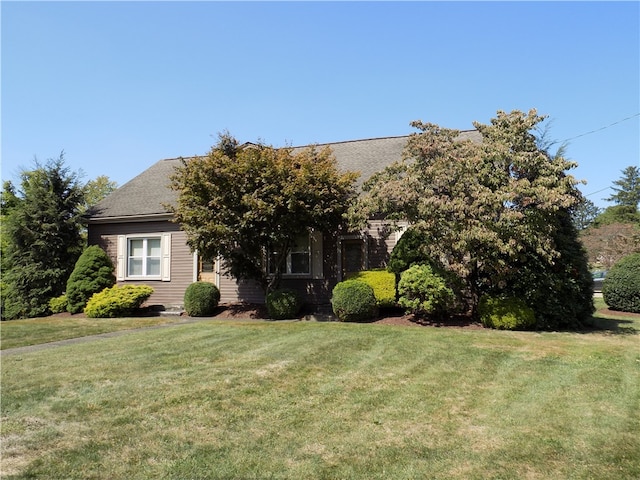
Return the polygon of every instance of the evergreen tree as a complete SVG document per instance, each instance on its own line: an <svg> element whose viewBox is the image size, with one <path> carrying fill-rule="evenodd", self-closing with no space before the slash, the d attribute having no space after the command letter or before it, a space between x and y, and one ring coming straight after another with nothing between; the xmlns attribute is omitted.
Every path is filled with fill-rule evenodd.
<svg viewBox="0 0 640 480"><path fill-rule="evenodd" d="M613 182L614 186L612 188L616 193L613 194L605 200L614 202L618 205L630 206L637 210L640 199L640 168L633 166L628 166L622 172L623 175L620 179Z"/></svg>
<svg viewBox="0 0 640 480"><path fill-rule="evenodd" d="M36 161L34 170L21 172L21 190L15 196L15 204L4 220L6 246L4 264L3 281L6 289L4 293L3 320L44 315L48 313L49 300L64 293L67 280L82 250L81 221L79 210L84 201L83 189L76 174L69 171L64 162L64 153L59 158L50 160L43 166Z"/></svg>

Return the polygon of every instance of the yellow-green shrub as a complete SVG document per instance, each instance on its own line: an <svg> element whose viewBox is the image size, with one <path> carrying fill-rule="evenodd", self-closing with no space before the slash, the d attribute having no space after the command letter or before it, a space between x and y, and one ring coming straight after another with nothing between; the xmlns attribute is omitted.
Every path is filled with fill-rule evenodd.
<svg viewBox="0 0 640 480"><path fill-rule="evenodd" d="M536 323L535 312L520 299L513 297L493 297L485 294L480 300L478 307L478 312L482 323L485 327L504 330L524 330L532 328Z"/></svg>
<svg viewBox="0 0 640 480"><path fill-rule="evenodd" d="M378 307L392 307L396 305L395 274L384 269L373 269L371 270L357 272L349 275L347 279L361 281L367 284L373 289Z"/></svg>
<svg viewBox="0 0 640 480"><path fill-rule="evenodd" d="M154 290L150 287L146 285L116 285L110 288L107 288L98 293L95 293L88 301L84 311L87 316L93 318L110 318L121 317L130 315L146 301L150 297Z"/></svg>
<svg viewBox="0 0 640 480"><path fill-rule="evenodd" d="M66 294L61 295L61 296L50 299L49 304L50 309L52 314L61 313L67 311L67 298Z"/></svg>

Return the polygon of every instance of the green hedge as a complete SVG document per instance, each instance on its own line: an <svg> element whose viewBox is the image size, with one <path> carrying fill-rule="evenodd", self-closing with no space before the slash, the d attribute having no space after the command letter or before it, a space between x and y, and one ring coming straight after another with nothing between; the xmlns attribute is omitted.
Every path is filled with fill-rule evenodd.
<svg viewBox="0 0 640 480"><path fill-rule="evenodd" d="M367 284L358 280L347 280L337 284L333 289L331 301L334 313L340 321L353 322L366 321L375 318L378 312L376 299L372 288Z"/></svg>
<svg viewBox="0 0 640 480"><path fill-rule="evenodd" d="M603 281L602 292L605 303L613 310L635 313L640 313L640 253L635 253L625 257L612 266Z"/></svg>
<svg viewBox="0 0 640 480"><path fill-rule="evenodd" d="M150 287L146 285L117 285L110 288L107 288L98 293L94 294L88 301L84 311L87 316L93 318L112 318L128 316L132 314L150 297L154 290Z"/></svg>
<svg viewBox="0 0 640 480"><path fill-rule="evenodd" d="M379 308L392 307L396 305L395 275L385 269L374 269L350 274L347 278L349 280L356 280L361 281L369 285L373 290Z"/></svg>
<svg viewBox="0 0 640 480"><path fill-rule="evenodd" d="M447 282L428 265L423 264L421 265L414 265L402 273L398 286L399 299L398 304L414 314L432 314L439 315L443 314L453 307L455 300L455 296L453 290L447 286Z"/></svg>
<svg viewBox="0 0 640 480"><path fill-rule="evenodd" d="M211 282L198 281L190 284L185 291L184 300L184 307L187 315L194 317L211 316L218 305L220 298L220 290Z"/></svg>
<svg viewBox="0 0 640 480"><path fill-rule="evenodd" d="M480 300L478 308L478 312L482 323L485 327L504 330L524 330L532 328L536 323L535 312L520 299L513 297L495 297L488 295L484 295Z"/></svg>
<svg viewBox="0 0 640 480"><path fill-rule="evenodd" d="M289 319L296 318L302 307L303 303L298 292L288 289L279 289L269 293L266 297L266 306L270 318L277 320Z"/></svg>

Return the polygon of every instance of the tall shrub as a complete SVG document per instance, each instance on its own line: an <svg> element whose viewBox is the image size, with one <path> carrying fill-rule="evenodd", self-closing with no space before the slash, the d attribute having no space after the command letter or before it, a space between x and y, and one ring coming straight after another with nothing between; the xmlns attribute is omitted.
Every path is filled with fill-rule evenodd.
<svg viewBox="0 0 640 480"><path fill-rule="evenodd" d="M114 267L111 260L104 250L97 245L93 245L86 248L76 263L75 267L68 280L66 288L67 302L67 310L74 314L83 311L89 298L96 293L115 284Z"/></svg>
<svg viewBox="0 0 640 480"><path fill-rule="evenodd" d="M612 310L616 310L635 313L640 313L640 253L636 253L625 257L613 266L608 272L603 282L602 292L604 301Z"/></svg>

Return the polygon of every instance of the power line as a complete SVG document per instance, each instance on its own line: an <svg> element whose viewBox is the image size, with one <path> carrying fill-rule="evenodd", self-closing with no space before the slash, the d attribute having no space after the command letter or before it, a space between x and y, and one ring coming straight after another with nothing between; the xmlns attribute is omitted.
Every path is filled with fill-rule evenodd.
<svg viewBox="0 0 640 480"><path fill-rule="evenodd" d="M640 116L640 112L633 115L622 119L612 123L608 125L579 135L563 140L562 143L582 137L604 130L621 123L632 119L636 117Z"/></svg>

